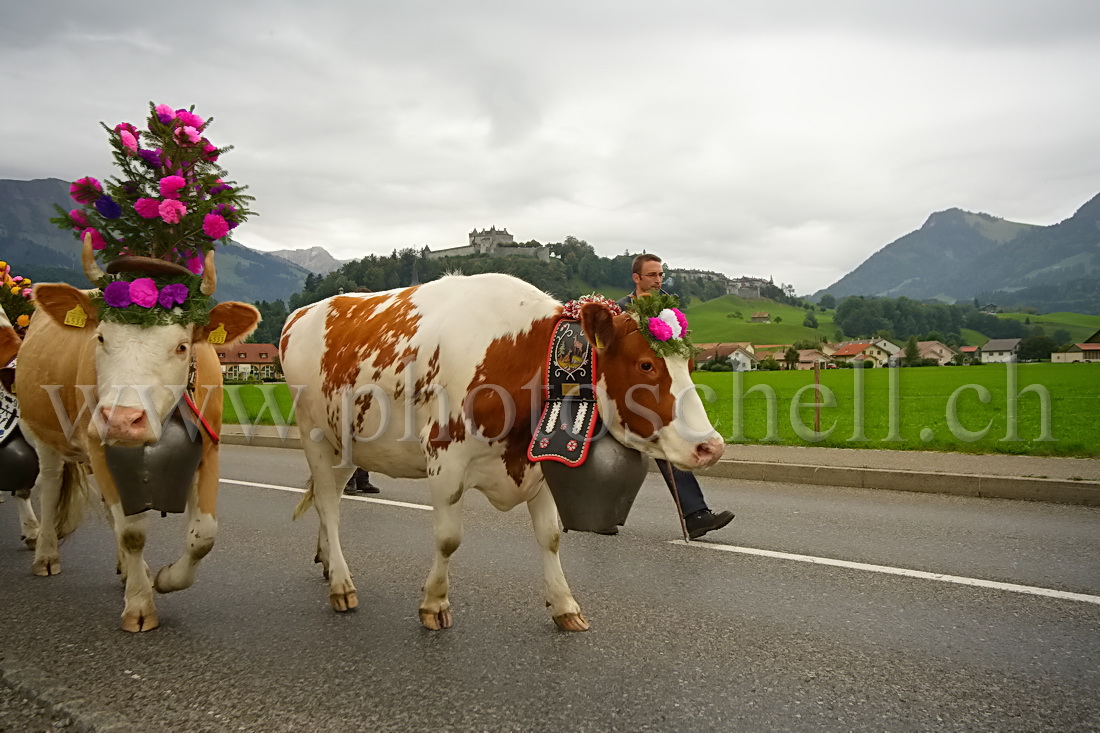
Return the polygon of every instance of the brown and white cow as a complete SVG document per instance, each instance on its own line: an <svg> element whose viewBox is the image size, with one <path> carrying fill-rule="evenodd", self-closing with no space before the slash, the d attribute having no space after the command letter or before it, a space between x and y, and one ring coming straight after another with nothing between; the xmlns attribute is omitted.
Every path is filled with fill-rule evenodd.
<svg viewBox="0 0 1100 733"><path fill-rule="evenodd" d="M295 515L315 504L320 520L317 554L330 584L330 602L338 612L358 606L356 590L339 542L339 506L342 487L356 466L395 477L428 478L432 498L436 553L419 608L421 623L432 630L453 624L448 595L448 564L462 536L461 500L466 489L480 489L494 507L505 512L526 501L541 552L547 602L557 625L564 630L583 631L589 627L566 581L558 558L559 528L556 508L539 464L530 462L526 451L541 409L548 342L563 305L533 286L503 274L486 274L469 277L447 277L424 285L382 293L339 295L292 312L281 334L281 362L289 384L299 389L297 419L311 473L310 486ZM725 445L711 425L690 378L685 357L657 358L630 314L615 315L599 304L586 304L580 318L591 343L598 345L598 408L611 433L624 444L688 470L711 465L721 457Z"/></svg>
<svg viewBox="0 0 1100 733"><path fill-rule="evenodd" d="M82 466L90 466L108 510L117 541L119 568L125 579L125 605L121 621L123 630L146 631L159 625L152 590L164 593L191 586L197 565L213 546L217 528L216 501L219 478L218 444L203 432L203 455L187 503L188 527L185 552L177 562L161 569L153 580L142 555L147 533L145 513L125 517L103 447L105 442L123 445L150 444L159 440L162 425L187 385L190 365L196 368L194 400L215 432L220 430L223 394L220 363L207 335L220 326L226 330L226 345L248 337L260 320L256 308L239 302L220 303L211 310L209 326L171 324L146 327L98 320L88 293L64 284L36 284L34 291L36 312L20 351L16 381L22 424L39 455L40 473L34 489L39 497L42 521L32 568L36 575L48 576L61 572L56 527L59 516L78 513ZM211 294L216 284L212 252L206 257L203 292ZM86 243L84 265L93 283L101 276ZM66 316L78 306L88 318L83 326L65 325Z"/></svg>

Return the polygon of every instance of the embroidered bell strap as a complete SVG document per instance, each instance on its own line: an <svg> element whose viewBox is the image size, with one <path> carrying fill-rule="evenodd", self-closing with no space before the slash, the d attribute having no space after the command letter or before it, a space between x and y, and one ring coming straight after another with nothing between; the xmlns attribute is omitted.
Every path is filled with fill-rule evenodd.
<svg viewBox="0 0 1100 733"><path fill-rule="evenodd" d="M0 386L0 443L4 443L17 429L19 416L18 402L15 396L10 394Z"/></svg>
<svg viewBox="0 0 1100 733"><path fill-rule="evenodd" d="M546 401L528 450L528 458L532 461L552 460L574 467L581 465L587 457L591 438L598 422L597 405L595 398L596 356L578 320L562 318L556 325L548 346L545 395Z"/></svg>
<svg viewBox="0 0 1100 733"><path fill-rule="evenodd" d="M184 397L188 405L200 423L215 445L220 442L220 438L198 409L192 397L195 392L195 388L197 375L197 369L195 360L193 357L189 365L188 380L188 384L184 393Z"/></svg>

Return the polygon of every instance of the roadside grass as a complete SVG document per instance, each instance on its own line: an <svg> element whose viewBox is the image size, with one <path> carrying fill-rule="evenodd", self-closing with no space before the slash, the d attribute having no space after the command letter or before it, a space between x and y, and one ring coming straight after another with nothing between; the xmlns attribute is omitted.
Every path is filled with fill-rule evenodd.
<svg viewBox="0 0 1100 733"><path fill-rule="evenodd" d="M821 437L813 436L815 390L806 388L796 402L795 394L813 383L813 371L726 373L696 372L693 376L701 391L711 422L728 442L857 448L1100 458L1100 364L1015 364L1015 400L1009 400L1010 369L1005 365L821 371L821 383L835 396L835 407L821 407ZM287 424L295 424L291 396L285 382L265 385L230 385L225 389L237 391L235 400L227 393L222 415L224 423L239 423L233 401L238 402L251 424L276 425L264 396L268 392ZM858 430L857 380L863 378L862 432ZM773 429L769 429L768 388L774 393ZM1049 404L1048 428L1043 435L1042 404ZM891 379L897 379L896 399L891 400ZM1011 431L1011 410L1015 409L1015 432ZM982 388L990 396L987 402L979 399ZM949 421L948 412L952 405L957 419Z"/></svg>
<svg viewBox="0 0 1100 733"><path fill-rule="evenodd" d="M1005 365L900 369L822 370L821 383L835 396L835 407L821 407L821 435L812 435L816 394L812 388L796 394L814 381L812 371L725 373L695 373L696 383L714 390L706 408L713 424L728 442L859 448L1100 458L1100 364L1015 364L1015 384L1009 400L1011 370ZM774 393L773 427L769 427L768 389ZM857 380L863 376L863 410L858 410ZM1050 407L1045 430L1042 415L1044 403ZM891 379L896 379L896 396L891 400ZM990 399L981 401L982 390Z"/></svg>

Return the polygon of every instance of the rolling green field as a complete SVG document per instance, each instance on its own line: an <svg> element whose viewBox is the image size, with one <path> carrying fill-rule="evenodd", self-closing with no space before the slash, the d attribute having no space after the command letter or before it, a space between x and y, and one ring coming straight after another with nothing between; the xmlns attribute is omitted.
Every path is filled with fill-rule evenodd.
<svg viewBox="0 0 1100 733"><path fill-rule="evenodd" d="M1011 370L1004 365L904 369L822 370L821 383L834 396L834 404L821 409L821 435L812 435L815 396L812 371L693 374L714 425L729 442L982 453L999 453L1100 458L1100 364L1022 364ZM261 388L252 384L234 388L242 409L253 423L275 425ZM282 415L292 424L291 397L285 383L263 386ZM222 418L225 423L240 422L228 393Z"/></svg>
<svg viewBox="0 0 1100 733"><path fill-rule="evenodd" d="M756 344L791 344L801 339L834 340L836 327L832 319L835 311L814 311L819 324L817 330L802 325L806 312L801 308L778 303L770 300L748 300L731 294L705 302L693 302L685 311L691 326L693 340L697 343L750 342ZM779 323L748 323L751 313L766 310L774 320L778 315L783 320ZM740 318L727 317L738 311L742 314Z"/></svg>
<svg viewBox="0 0 1100 733"><path fill-rule="evenodd" d="M1021 313L1001 313L998 317L1024 322L1030 320L1029 326L1042 326L1049 337L1055 330L1064 329L1070 333L1072 343L1080 342L1100 330L1100 316L1063 312L1038 315L1032 315Z"/></svg>

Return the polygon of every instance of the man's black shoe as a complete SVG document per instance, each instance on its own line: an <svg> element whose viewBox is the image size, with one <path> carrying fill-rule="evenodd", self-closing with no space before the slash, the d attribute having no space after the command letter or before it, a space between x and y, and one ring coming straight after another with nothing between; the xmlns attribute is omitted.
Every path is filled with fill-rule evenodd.
<svg viewBox="0 0 1100 733"><path fill-rule="evenodd" d="M359 493L370 494L380 493L380 489L372 484L368 483L364 485L359 485L358 490Z"/></svg>
<svg viewBox="0 0 1100 733"><path fill-rule="evenodd" d="M725 526L736 517L731 511L723 511L716 514L709 509L703 509L686 516L685 521L690 539L696 539L711 531L719 529Z"/></svg>

